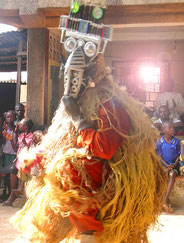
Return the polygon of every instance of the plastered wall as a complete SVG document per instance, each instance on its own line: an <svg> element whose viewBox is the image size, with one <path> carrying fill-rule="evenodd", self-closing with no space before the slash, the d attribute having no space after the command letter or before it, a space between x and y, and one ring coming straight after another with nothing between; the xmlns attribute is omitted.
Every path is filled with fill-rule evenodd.
<svg viewBox="0 0 184 243"><path fill-rule="evenodd" d="M177 92L179 92L184 95L184 41L178 40L175 44L173 39L168 41L166 40L164 41L124 41L115 41L108 44L105 55L105 59L107 64L112 66L113 61L121 60L122 61L129 61L136 62L140 60L146 59L154 60L155 62L164 60L170 64L170 75L173 79L175 84L174 89Z"/></svg>

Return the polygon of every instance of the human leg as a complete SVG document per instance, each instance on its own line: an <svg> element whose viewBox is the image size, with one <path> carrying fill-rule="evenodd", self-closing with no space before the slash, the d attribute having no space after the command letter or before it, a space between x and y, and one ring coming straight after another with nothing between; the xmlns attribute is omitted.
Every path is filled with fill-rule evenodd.
<svg viewBox="0 0 184 243"><path fill-rule="evenodd" d="M10 173L10 177L11 191L13 190L11 189L16 189L17 187L17 175L12 173L11 175Z"/></svg>
<svg viewBox="0 0 184 243"><path fill-rule="evenodd" d="M183 176L184 174L184 161L180 161L179 165L180 175Z"/></svg>
<svg viewBox="0 0 184 243"><path fill-rule="evenodd" d="M0 174L0 183L2 183L3 190L1 195L0 198L0 203L2 203L7 200L10 194L10 179L9 174Z"/></svg>
<svg viewBox="0 0 184 243"><path fill-rule="evenodd" d="M82 234L80 236L80 243L96 243L96 240L94 235Z"/></svg>
<svg viewBox="0 0 184 243"><path fill-rule="evenodd" d="M15 195L18 197L21 197L24 193L24 188L25 182L21 180L19 180L19 184L17 189L12 189L12 191L14 194Z"/></svg>
<svg viewBox="0 0 184 243"><path fill-rule="evenodd" d="M9 198L2 204L5 206L12 206L13 202L16 200L17 196L14 191L16 189L17 185L17 176L14 174L10 174L10 178L11 192Z"/></svg>
<svg viewBox="0 0 184 243"><path fill-rule="evenodd" d="M177 176L177 172L175 170L171 170L169 173L169 179L167 191L165 197L165 201L163 205L163 207L166 212L170 212L171 213L173 212L173 208L169 205L169 198L171 191L173 188L176 176Z"/></svg>

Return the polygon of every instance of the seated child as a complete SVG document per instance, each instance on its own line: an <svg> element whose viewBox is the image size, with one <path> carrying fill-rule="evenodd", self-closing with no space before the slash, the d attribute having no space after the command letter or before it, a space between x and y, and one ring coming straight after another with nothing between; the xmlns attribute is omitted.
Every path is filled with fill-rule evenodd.
<svg viewBox="0 0 184 243"><path fill-rule="evenodd" d="M168 121L169 122L164 122L162 125L163 137L157 141L156 145L157 149L157 153L160 157L161 163L166 169L168 173L168 180L169 178L167 191L165 197L165 201L163 205L163 209L168 212L172 213L173 209L169 203L169 196L172 189L174 185L175 179L179 174L179 165L180 145L180 140L174 137L174 133L175 133L174 127L172 123Z"/></svg>

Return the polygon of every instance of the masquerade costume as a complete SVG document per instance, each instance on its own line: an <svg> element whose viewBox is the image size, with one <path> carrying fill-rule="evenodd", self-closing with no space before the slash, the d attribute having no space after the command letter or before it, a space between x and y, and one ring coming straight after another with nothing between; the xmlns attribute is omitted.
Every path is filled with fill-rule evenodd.
<svg viewBox="0 0 184 243"><path fill-rule="evenodd" d="M147 242L146 233L148 226L155 222L162 206L162 201L166 186L165 174L157 156L155 152L155 144L159 134L152 128L151 122L140 108L137 102L115 84L111 75L110 69L105 67L102 55L108 40L110 40L112 35L111 27L102 24L105 8L104 1L73 1L70 16L61 16L60 26L62 31L61 39L69 56L64 67L64 72L65 92L48 132L44 137L40 146L46 153L43 158L45 168L40 176L31 181L27 189L28 200L23 209L15 215L13 222L17 228L26 233L33 242L58 242L71 237L76 238L80 232L85 235L92 234L97 242L138 242Z"/></svg>

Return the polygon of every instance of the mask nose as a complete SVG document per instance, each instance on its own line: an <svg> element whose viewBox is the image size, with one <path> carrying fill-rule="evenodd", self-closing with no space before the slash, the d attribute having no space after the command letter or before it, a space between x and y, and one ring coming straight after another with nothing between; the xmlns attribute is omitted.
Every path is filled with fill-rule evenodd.
<svg viewBox="0 0 184 243"><path fill-rule="evenodd" d="M84 68L85 64L85 57L84 52L81 46L78 46L69 56L69 57L65 66L66 69L68 67L66 66L73 67Z"/></svg>
<svg viewBox="0 0 184 243"><path fill-rule="evenodd" d="M65 88L64 95L74 96L72 97L77 98L78 94L79 93L83 78L83 75L84 69L86 65L85 60L85 56L83 50L81 46L78 46L69 56L65 65L64 78L64 90Z"/></svg>

